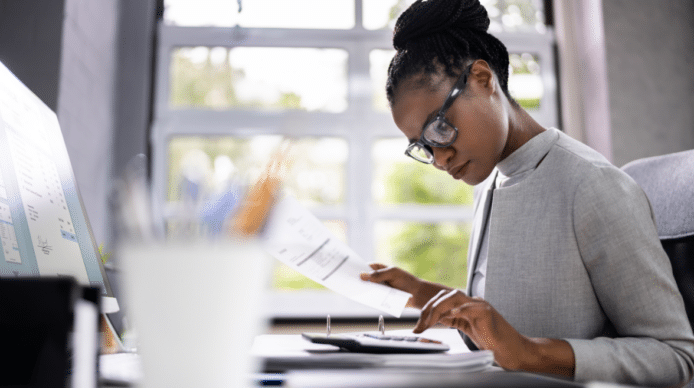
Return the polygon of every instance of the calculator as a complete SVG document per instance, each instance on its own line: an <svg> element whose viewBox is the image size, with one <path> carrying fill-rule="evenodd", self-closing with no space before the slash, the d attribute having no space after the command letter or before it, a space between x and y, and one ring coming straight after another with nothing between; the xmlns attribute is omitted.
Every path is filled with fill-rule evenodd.
<svg viewBox="0 0 694 388"><path fill-rule="evenodd" d="M338 334L302 333L302 337L314 343L334 345L346 350L354 352L369 353L431 353L444 352L450 349L448 345L439 341L416 336L402 336L382 334L358 333L360 334Z"/></svg>

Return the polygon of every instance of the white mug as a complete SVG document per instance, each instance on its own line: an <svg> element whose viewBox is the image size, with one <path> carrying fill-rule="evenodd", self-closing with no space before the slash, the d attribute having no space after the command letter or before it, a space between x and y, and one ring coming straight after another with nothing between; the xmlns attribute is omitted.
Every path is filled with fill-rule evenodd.
<svg viewBox="0 0 694 388"><path fill-rule="evenodd" d="M120 247L119 256L124 272L126 303L138 334L139 350L143 362L144 386L149 388L164 387L251 387L251 373L258 371L250 356L250 349L255 336L263 333L267 326L267 318L262 316L264 295L266 291L272 259L263 250L255 239L220 242L202 241L179 243L126 244Z"/></svg>

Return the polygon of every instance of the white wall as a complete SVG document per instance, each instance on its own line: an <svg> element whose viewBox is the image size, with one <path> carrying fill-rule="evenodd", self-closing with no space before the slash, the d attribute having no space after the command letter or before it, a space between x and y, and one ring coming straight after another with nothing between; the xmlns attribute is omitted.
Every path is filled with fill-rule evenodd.
<svg viewBox="0 0 694 388"><path fill-rule="evenodd" d="M62 30L62 16L64 8L64 0L34 0L30 1L0 0L0 59L5 65L11 71L49 107L55 110L58 93L58 82L60 65Z"/></svg>
<svg viewBox="0 0 694 388"><path fill-rule="evenodd" d="M57 112L76 178L97 243L104 243L108 236L108 195L111 189L111 151L114 116L114 86L116 59L116 42L118 15L118 0L65 0L59 94L57 108Z"/></svg>
<svg viewBox="0 0 694 388"><path fill-rule="evenodd" d="M603 0L603 9L611 114L613 161L618 167L635 159L685 150L694 148L694 0Z"/></svg>

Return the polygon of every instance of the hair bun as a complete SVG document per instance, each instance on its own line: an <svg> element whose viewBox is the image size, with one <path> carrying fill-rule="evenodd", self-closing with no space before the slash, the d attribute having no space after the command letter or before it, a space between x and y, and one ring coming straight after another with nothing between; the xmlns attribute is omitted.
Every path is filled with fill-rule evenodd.
<svg viewBox="0 0 694 388"><path fill-rule="evenodd" d="M452 29L467 29L485 33L491 24L485 7L480 4L479 0L418 0L400 15L395 26L393 40L394 47L398 50L404 50L409 43L421 37Z"/></svg>

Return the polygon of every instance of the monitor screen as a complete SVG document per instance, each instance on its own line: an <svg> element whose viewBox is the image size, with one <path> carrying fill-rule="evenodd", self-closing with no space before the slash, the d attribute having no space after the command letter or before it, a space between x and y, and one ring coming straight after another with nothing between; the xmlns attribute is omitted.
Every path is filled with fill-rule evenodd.
<svg viewBox="0 0 694 388"><path fill-rule="evenodd" d="M51 277L72 276L81 284L101 288L106 312L111 312L118 307L112 294L75 180L67 150L56 115L0 62L0 244L0 277Z"/></svg>

